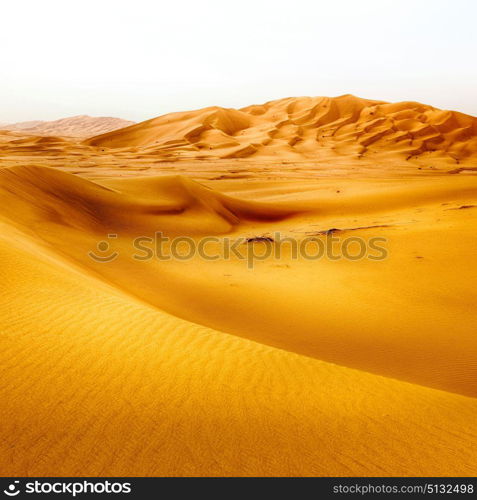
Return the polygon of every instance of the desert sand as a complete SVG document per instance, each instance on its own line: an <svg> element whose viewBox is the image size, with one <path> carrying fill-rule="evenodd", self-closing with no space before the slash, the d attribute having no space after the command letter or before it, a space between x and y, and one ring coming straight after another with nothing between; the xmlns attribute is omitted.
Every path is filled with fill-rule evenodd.
<svg viewBox="0 0 477 500"><path fill-rule="evenodd" d="M33 121L13 123L13 124L0 123L0 129L11 131L19 131L25 134L45 136L53 136L90 137L95 135L109 132L135 124L134 122L112 117L93 117L85 115L80 115L51 121L43 121L37 120Z"/></svg>
<svg viewBox="0 0 477 500"><path fill-rule="evenodd" d="M250 475L321 476L475 475L477 464L477 265L477 118L415 102L387 103L349 96L289 98L236 110L215 107L166 115L94 137L30 135L21 130L1 132L0 137L1 373L0 471L2 475L126 476L161 475L184 476ZM285 251L279 259L257 260L252 268L238 258L139 261L131 257L134 238L152 236L159 231L170 238L187 236L197 244L206 237L216 237L209 249L219 251L226 237L256 251L276 244L276 233L300 242L311 235L324 242L330 237L384 238L387 255L383 260L309 259ZM118 253L109 263L90 258L90 254ZM107 251L98 243L107 240L111 246Z"/></svg>

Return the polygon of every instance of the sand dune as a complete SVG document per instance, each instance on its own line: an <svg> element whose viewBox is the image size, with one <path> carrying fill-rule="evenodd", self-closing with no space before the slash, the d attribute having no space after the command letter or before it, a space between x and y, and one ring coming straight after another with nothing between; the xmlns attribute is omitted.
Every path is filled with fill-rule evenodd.
<svg viewBox="0 0 477 500"><path fill-rule="evenodd" d="M315 176L341 175L359 177L365 172L367 176L412 175L437 172L466 173L475 167L477 152L477 119L458 112L440 110L431 106L413 102L387 103L347 95L333 98L323 97L289 98L237 110L212 107L194 111L173 113L86 139L60 137L66 133L64 129L51 129L52 141L39 143L30 130L0 132L0 157L3 166L30 164L54 166L90 177L113 176L122 176L184 174L207 180L289 178L308 179ZM92 129L83 133L94 136Z"/></svg>
<svg viewBox="0 0 477 500"><path fill-rule="evenodd" d="M392 104L346 97L285 99L238 110L215 108L171 114L84 141L60 136L41 137L10 130L0 134L0 254L1 258L0 348L0 473L6 475L368 475L474 475L477 464L477 343L474 326L477 322L477 268L473 263L477 249L476 118L415 103ZM221 252L226 242L237 242L242 254L278 248L277 235L301 243L311 236L322 242L358 237L368 245L373 238L384 238L387 257L381 260L295 257L286 246L279 258L256 259L253 268L235 254L207 261L196 255L186 259L137 258L136 238L154 238L157 232L170 238L185 237L197 245L209 237L208 252ZM115 254L112 260L92 259L92 252L101 257ZM157 249L153 241L140 251ZM170 241L161 250L171 252Z"/></svg>
<svg viewBox="0 0 477 500"><path fill-rule="evenodd" d="M473 285L477 275L467 264L477 248L473 234L467 227L476 214L447 210L452 207L477 205L477 181L454 177L449 181L415 182L411 185L371 189L364 195L326 196L316 189L314 201L283 201L272 203L240 199L221 194L180 176L115 181L111 180L99 184L51 169L31 167L5 169L0 175L3 212L10 222L25 232L34 231L34 235L120 288L178 316L225 331L311 356L469 395L477 395L475 363L477 352L473 327L477 312L471 309L477 298ZM287 254L280 261L258 262L253 271L233 260L207 266L198 258L185 262L138 262L133 260L133 239L139 236L152 237L159 230L166 236L232 235L237 238L276 231L291 235L295 228L301 228L301 237L331 228L349 229L354 227L364 238L372 234L387 238L394 254L389 262L342 262L294 260ZM108 266L92 261L87 254L97 240L110 233L118 234L114 244L123 254ZM441 248L444 233L461 257L451 267L448 263L448 247ZM346 286L336 285L336 280L346 280L350 272L356 281ZM288 265L285 271L272 267L279 263ZM256 327L250 332L250 309ZM445 221L439 225L432 220L437 215ZM342 303L347 303L347 316L342 315ZM311 281L306 287L302 285L305 275ZM195 267L204 267L199 274L192 271ZM184 291L184 280L193 286ZM398 312L401 320L397 325L394 316ZM426 257L424 263L413 254ZM436 306L441 303L448 303L444 309ZM441 205L451 199L453 205Z"/></svg>
<svg viewBox="0 0 477 500"><path fill-rule="evenodd" d="M81 115L50 121L31 121L0 125L3 130L18 131L27 134L45 136L59 136L88 137L109 132L132 125L134 122L118 118L108 117L93 117L85 115Z"/></svg>
<svg viewBox="0 0 477 500"><path fill-rule="evenodd" d="M388 103L363 99L350 95L335 98L311 97L283 99L236 110L214 107L183 113L173 113L112 132L88 139L86 144L95 146L113 148L142 147L155 154L205 158L278 158L301 159L322 157L331 154L345 154L360 158L364 155L387 154L398 154L408 158L425 154L430 157L444 155L455 160L462 160L477 155L477 119L461 113L441 110L415 102Z"/></svg>

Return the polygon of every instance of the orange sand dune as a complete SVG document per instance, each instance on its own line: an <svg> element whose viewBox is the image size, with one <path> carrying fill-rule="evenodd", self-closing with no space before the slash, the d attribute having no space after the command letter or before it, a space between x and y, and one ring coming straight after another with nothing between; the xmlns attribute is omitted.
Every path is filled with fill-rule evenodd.
<svg viewBox="0 0 477 500"><path fill-rule="evenodd" d="M453 177L451 181L414 182L403 187L390 186L357 195L327 196L316 189L314 201L268 203L233 198L213 191L185 178L171 177L108 181L101 185L51 169L21 167L4 170L1 175L3 213L12 224L27 233L33 230L35 236L108 281L160 308L202 324L307 355L465 394L477 395L475 363L477 352L474 330L477 313L472 306L477 300L474 284L477 274L468 264L477 249L474 233L467 228L476 211L448 210L447 200L453 200L453 205L474 207L477 203L477 180ZM279 261L289 267L276 269L277 261L258 262L253 270L232 259L221 264L202 262L199 257L186 262L134 261L132 239L139 236L152 237L159 230L166 236L183 235L198 237L208 235L250 236L265 224L267 232L277 231L290 235L299 227L302 239L314 230L333 228L358 229L353 235L386 237L393 257L380 263L369 262L294 260L287 254ZM115 245L123 255L108 265L92 261L87 254L97 240L110 233L118 234ZM441 245L444 234L452 243L452 248L460 258L450 264L447 246ZM442 224L435 225L435 216L442 217ZM250 333L251 314L256 328ZM344 301L347 308L346 317L341 313ZM185 280L191 285L184 290Z"/></svg>
<svg viewBox="0 0 477 500"><path fill-rule="evenodd" d="M141 147L152 153L169 157L178 156L192 158L282 158L293 159L320 158L332 154L345 154L360 158L365 155L398 154L408 158L425 154L430 157L443 155L454 160L463 160L477 155L477 119L461 113L441 110L415 102L390 103L362 99L349 94L335 98L317 97L288 98L248 107L239 110L214 107L188 112L170 114L85 140L86 144L100 147L117 148Z"/></svg>
<svg viewBox="0 0 477 500"><path fill-rule="evenodd" d="M344 97L285 99L238 110L215 108L171 114L84 141L59 136L39 137L12 130L0 134L0 325L0 475L120 476L125 475L343 475L475 475L477 463L477 336L477 265L477 201L476 118L415 103L389 103ZM279 239L287 238L301 246L311 238L333 251L316 260L283 246L278 258ZM350 237L364 244L368 253L361 258L334 258ZM189 245L207 243L208 260L195 254L183 259ZM182 239L176 258L167 259L175 244L169 240L158 248L157 236ZM376 260L369 258L376 237L386 251ZM227 242L236 245L240 253L223 254Z"/></svg>
<svg viewBox="0 0 477 500"><path fill-rule="evenodd" d="M180 174L205 180L268 179L307 179L318 176L338 175L358 177L363 176L414 175L424 173L448 172L453 174L466 173L474 169L477 155L477 118L461 113L440 110L431 106L414 102L386 103L347 95L333 98L323 97L289 98L237 110L211 107L195 111L173 113L87 139L58 137L67 132L56 128L52 142L39 143L32 131L0 132L0 160L3 166L10 166L30 164L56 167L90 177Z"/></svg>
<svg viewBox="0 0 477 500"><path fill-rule="evenodd" d="M45 136L60 136L87 137L112 131L135 124L134 122L118 118L108 117L93 117L85 115L80 115L52 121L32 121L1 125L0 128L5 130L21 132L25 134Z"/></svg>

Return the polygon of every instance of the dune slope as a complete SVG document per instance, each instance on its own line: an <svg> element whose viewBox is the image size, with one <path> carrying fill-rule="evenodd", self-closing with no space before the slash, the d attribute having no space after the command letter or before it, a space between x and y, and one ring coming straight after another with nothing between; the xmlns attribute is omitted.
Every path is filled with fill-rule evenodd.
<svg viewBox="0 0 477 500"><path fill-rule="evenodd" d="M477 199L477 180L452 176L450 181L413 182L414 186L389 186L359 195L330 196L317 189L314 200L267 202L244 200L219 193L187 179L176 177L107 181L102 185L51 169L21 166L0 172L0 191L5 219L22 231L35 237L96 275L159 308L201 324L306 355L410 381L475 396L477 345L473 326L477 320L475 283L476 271L467 265L477 249L474 230ZM135 247L134 239L154 238L157 232L169 237L187 236L198 243L203 236L219 235L208 249L221 248L226 238L237 239L276 232L302 239L315 232L324 245L327 236L321 233L330 228L344 228L340 237L361 236L365 242L371 237L384 237L389 255L383 261L300 257L295 260L286 246L280 258L257 259L253 268L235 255L208 261L196 254L190 259L161 259L154 255L142 260L135 258L155 245ZM119 255L111 262L97 262L87 254L112 233L110 242ZM258 245L242 243L238 246L245 258L251 249L260 256ZM450 252L459 254L459 259L449 263ZM448 210L465 206L469 210ZM341 314L344 303L348 314ZM436 215L443 221L436 225Z"/></svg>
<svg viewBox="0 0 477 500"><path fill-rule="evenodd" d="M66 476L183 475L471 475L475 473L477 435L474 427L477 400L332 365L212 330L165 314L106 284L21 235L16 228L2 223L0 242L2 288L1 383L0 465L2 475Z"/></svg>

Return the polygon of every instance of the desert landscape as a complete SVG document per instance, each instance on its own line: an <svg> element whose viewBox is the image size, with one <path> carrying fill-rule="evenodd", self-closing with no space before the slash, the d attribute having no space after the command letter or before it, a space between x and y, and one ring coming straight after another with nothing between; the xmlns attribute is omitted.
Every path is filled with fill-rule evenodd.
<svg viewBox="0 0 477 500"><path fill-rule="evenodd" d="M142 122L83 116L44 122L0 126L0 325L0 400L0 474L14 476L474 476L477 465L477 264L477 117L409 101L392 103L344 95L337 97L292 97L237 109L214 107L168 114ZM253 266L233 254L208 261L198 255L185 259L133 258L136 238L154 238L158 232L169 238L186 238L198 245L208 237L210 251L222 252L224 241L239 241L238 249L258 255ZM386 251L382 258L308 258L285 250L279 257L260 258L261 252L277 247L277 235L300 243L310 236L322 242L356 237L367 245L378 237Z"/></svg>

